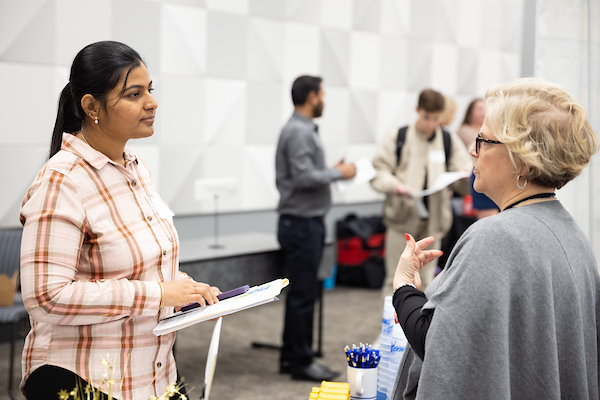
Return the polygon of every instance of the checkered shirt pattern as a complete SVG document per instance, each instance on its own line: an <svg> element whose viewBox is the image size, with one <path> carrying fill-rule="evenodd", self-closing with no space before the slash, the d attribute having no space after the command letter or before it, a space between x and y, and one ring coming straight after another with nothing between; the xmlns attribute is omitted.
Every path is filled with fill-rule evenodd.
<svg viewBox="0 0 600 400"><path fill-rule="evenodd" d="M35 369L43 365L54 365L70 370L107 394L109 382L103 376L113 381L113 396L120 399L145 399L163 394L168 384L176 382L176 367L171 349L175 339L175 334L154 337L152 331L159 319L172 312L172 308L166 307L159 311L161 292L158 282L185 278L178 268L179 244L172 217L153 186L148 168L133 152L125 148L126 167L117 164L73 135L64 133L61 150L45 164L28 191L22 205L20 218L24 227L21 254L21 273L23 300L29 313L32 328L27 337L23 353L23 380L20 387Z"/></svg>

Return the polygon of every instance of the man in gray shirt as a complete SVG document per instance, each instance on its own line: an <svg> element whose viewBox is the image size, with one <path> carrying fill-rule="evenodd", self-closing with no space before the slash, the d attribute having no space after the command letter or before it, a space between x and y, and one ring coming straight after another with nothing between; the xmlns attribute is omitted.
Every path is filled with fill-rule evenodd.
<svg viewBox="0 0 600 400"><path fill-rule="evenodd" d="M318 294L317 272L323 249L325 230L323 219L331 205L330 183L336 180L353 178L357 172L354 164L345 164L342 160L332 168L326 168L324 153L318 134L318 127L311 120L321 116L324 106L324 93L320 77L302 76L294 81L291 92L295 111L281 132L276 153L276 184L280 194L278 209L280 216L278 226L278 237L290 283L286 303L285 323L280 361L280 373L291 373L293 379L320 381L334 379L339 373L315 362L312 343L314 304Z"/></svg>

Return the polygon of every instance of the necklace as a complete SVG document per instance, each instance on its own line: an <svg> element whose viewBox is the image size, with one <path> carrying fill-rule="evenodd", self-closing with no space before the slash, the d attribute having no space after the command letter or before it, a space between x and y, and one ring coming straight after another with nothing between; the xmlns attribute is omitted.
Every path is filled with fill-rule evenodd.
<svg viewBox="0 0 600 400"><path fill-rule="evenodd" d="M81 136L83 140L88 146L92 147L86 139L83 133L83 130L81 133Z"/></svg>
<svg viewBox="0 0 600 400"><path fill-rule="evenodd" d="M550 198L555 196L555 193L539 193L527 197L517 201L506 207L503 211L507 210L516 206L526 201L534 199L546 198Z"/></svg>

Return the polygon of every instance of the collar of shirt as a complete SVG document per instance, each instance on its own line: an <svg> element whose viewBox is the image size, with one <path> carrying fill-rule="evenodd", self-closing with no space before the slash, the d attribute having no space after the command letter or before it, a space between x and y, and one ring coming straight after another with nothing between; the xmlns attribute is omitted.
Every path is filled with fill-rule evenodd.
<svg viewBox="0 0 600 400"><path fill-rule="evenodd" d="M104 154L96 150L80 139L69 133L63 133L61 150L69 151L79 156L93 167L99 170L104 167L108 163L117 164ZM124 158L126 162L126 166L131 162L138 162L137 156L125 146L124 151Z"/></svg>
<svg viewBox="0 0 600 400"><path fill-rule="evenodd" d="M318 125L315 124L303 114L297 111L294 111L292 118L297 119L307 124L310 124L314 129L315 133L319 134L318 133Z"/></svg>
<svg viewBox="0 0 600 400"><path fill-rule="evenodd" d="M427 138L415 125L414 128L417 134L417 138L418 136L421 140L429 142L433 142L436 136L438 128L436 128L431 136Z"/></svg>

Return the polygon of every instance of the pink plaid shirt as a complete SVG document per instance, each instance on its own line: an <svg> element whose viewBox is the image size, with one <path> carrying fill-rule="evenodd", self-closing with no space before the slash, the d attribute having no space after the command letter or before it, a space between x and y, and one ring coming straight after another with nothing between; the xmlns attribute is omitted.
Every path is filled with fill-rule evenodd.
<svg viewBox="0 0 600 400"><path fill-rule="evenodd" d="M126 168L117 164L73 135L64 133L61 151L46 163L29 189L21 207L21 221L24 226L21 253L21 277L24 303L29 313L32 328L26 339L23 355L23 380L20 387L35 369L43 365L54 365L70 370L107 394L108 383L99 386L104 374L114 379L114 397L125 399L145 399L163 394L167 385L176 382L176 367L171 349L175 339L174 334L155 337L152 332L159 319L172 312L172 308L159 309L161 294L159 283L185 277L178 267L179 244L171 213L152 185L148 168L132 151L125 149ZM108 361L114 367L108 371L102 360Z"/></svg>

